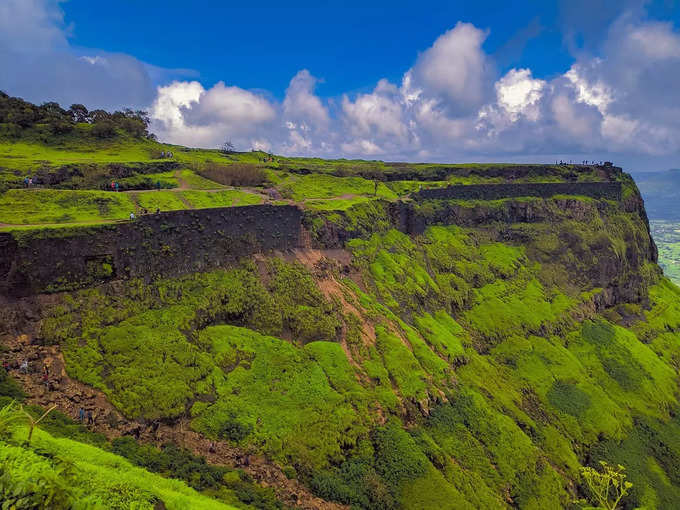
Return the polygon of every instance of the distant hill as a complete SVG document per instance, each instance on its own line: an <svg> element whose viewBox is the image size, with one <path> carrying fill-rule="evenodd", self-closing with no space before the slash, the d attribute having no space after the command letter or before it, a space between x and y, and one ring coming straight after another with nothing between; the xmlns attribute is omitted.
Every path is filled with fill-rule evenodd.
<svg viewBox="0 0 680 510"><path fill-rule="evenodd" d="M657 172L640 172L633 175L638 186L645 201L645 206L650 219L658 219L680 221L680 169L672 169L667 171Z"/></svg>

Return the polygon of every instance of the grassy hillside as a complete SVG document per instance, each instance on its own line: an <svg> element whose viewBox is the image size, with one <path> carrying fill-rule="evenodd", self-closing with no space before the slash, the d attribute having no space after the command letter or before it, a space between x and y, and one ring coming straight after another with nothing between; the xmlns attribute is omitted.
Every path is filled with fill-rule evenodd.
<svg viewBox="0 0 680 510"><path fill-rule="evenodd" d="M272 258L230 270L158 281L150 285L130 281L111 300L103 288L78 292L46 317L41 335L64 349L69 374L104 391L125 416L176 419L189 407L193 427L207 436L257 448L292 470L321 497L365 508L504 508L509 502L521 508L560 508L588 490L579 487L579 468L601 459L624 464L635 487L626 507L668 508L680 501L672 474L680 458L680 447L675 443L677 396L679 289L662 280L649 287L650 309L632 303L596 313L591 302L598 289L579 288L566 274L584 264L576 255L603 242L601 220L613 231L617 220L604 217L587 226L567 222L558 226L580 239L571 250L553 243L544 227L554 231L555 225L533 225L531 240L520 245L493 241L492 233L455 227L432 227L416 240L394 230L350 242L349 248L361 277L361 285L332 272L319 280L305 266Z"/></svg>
<svg viewBox="0 0 680 510"><path fill-rule="evenodd" d="M26 417L13 402L9 404L3 399L5 406L0 409L0 463L2 476L0 476L0 496L6 508L125 508L154 509L161 505L169 509L178 509L233 510L237 508L200 494L181 481L164 478L133 465L126 459L95 446L63 437L56 437L39 428L32 431L30 443L25 440L29 434ZM83 426L70 425L70 430L82 429L79 434L101 443L103 439L89 433ZM51 419L53 428L57 421ZM66 429L56 427L61 433Z"/></svg>
<svg viewBox="0 0 680 510"><path fill-rule="evenodd" d="M680 508L680 289L661 275L638 190L629 176L598 167L515 165L433 165L280 157L258 152L228 154L166 145L118 129L109 139L90 136L94 121L42 140L40 121L23 136L0 140L0 221L5 229L72 225L62 235L86 231L77 225L125 220L130 212L234 206L265 202L298 204L309 242L288 253L260 253L219 269L166 278L156 274L140 279L120 279L75 291L8 301L0 311L0 331L15 347L2 353L16 362L35 345L63 356L67 376L101 393L129 427L161 423L180 435L186 429L223 447L265 456L267 469L279 471L325 500L358 509L586 509L598 505L583 468L602 469L600 462L623 466L632 486L619 508ZM263 489L238 470L209 465L173 444L158 448L126 438L109 441L69 424L54 428L47 421L28 446L22 444L26 425L15 425L0 438L0 490L32 498L25 508L55 506L45 494L85 507L152 507L160 500L168 508L283 508L270 489ZM617 179L623 184L622 201L570 195L473 200L425 200L408 196L423 187L504 182L576 182ZM27 230L18 237L40 236L40 230ZM121 192L110 191L110 181L118 182ZM38 181L24 189L28 175Z"/></svg>
<svg viewBox="0 0 680 510"><path fill-rule="evenodd" d="M607 178L595 168L579 168L569 165L547 166L488 164L466 164L450 165L387 163L381 161L337 160L280 157L260 152L223 153L217 150L192 149L164 144L120 130L114 135L102 138L91 135L93 124L75 123L69 133L44 135L36 128L27 129L22 136L0 136L0 225L4 230L14 225L49 225L71 223L109 222L156 209L168 210L245 205L269 200L294 202L316 210L345 210L354 205L373 199L393 200L423 188L460 184L521 182L599 181ZM112 197L111 182L118 183L118 191L130 196Z"/></svg>

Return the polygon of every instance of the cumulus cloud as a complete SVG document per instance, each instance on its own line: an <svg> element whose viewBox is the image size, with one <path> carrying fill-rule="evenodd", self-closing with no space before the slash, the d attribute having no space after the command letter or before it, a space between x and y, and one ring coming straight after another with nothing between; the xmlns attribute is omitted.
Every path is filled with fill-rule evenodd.
<svg viewBox="0 0 680 510"><path fill-rule="evenodd" d="M173 143L183 143L203 147L214 147L228 139L236 143L255 143L262 148L269 142L258 137L259 129L267 126L278 116L275 108L267 99L252 92L219 82L207 91L198 81L186 82L175 81L169 85L158 87L157 96L150 110L152 121L152 128L160 138ZM250 140L249 135L256 135Z"/></svg>
<svg viewBox="0 0 680 510"><path fill-rule="evenodd" d="M572 45L580 38L586 51L575 51L573 63L556 76L539 78L530 68L510 69L499 75L494 57L483 49L489 31L460 22L434 40L404 72L398 84L382 79L370 91L323 99L315 92L320 80L305 68L292 77L282 101L222 81L207 89L198 80L175 80L168 71L145 64L131 56L92 50L75 51L69 42L70 27L65 27L58 0L6 0L0 4L0 66L13 72L0 74L0 88L33 101L56 100L67 105L75 101L98 107L150 107L153 129L162 140L183 144L214 148L229 137L241 150L252 148L294 155L351 156L409 160L504 160L601 159L613 153L634 161L677 158L680 152L680 34L673 24L647 20L640 0L627 0L622 10L617 2L608 3L605 18L572 23L573 30L565 35ZM564 21L582 13L566 2L561 6Z"/></svg>
<svg viewBox="0 0 680 510"><path fill-rule="evenodd" d="M491 89L493 81L492 66L488 57L482 48L482 44L487 37L487 33L468 23L460 23L439 37L430 48L420 55L415 65L408 73L406 93L412 96L428 95L434 98L440 98L443 106L455 113L473 111L483 103Z"/></svg>
<svg viewBox="0 0 680 510"><path fill-rule="evenodd" d="M57 0L3 0L0 4L0 67L4 70L0 75L0 89L34 102L55 101L67 106L73 103L82 103L91 108L119 108L124 106L139 108L148 106L154 100L155 88L150 74L158 74L160 69L148 65L129 55L109 53L93 49L77 50L69 43L69 36L72 28L65 25L62 11ZM184 75L183 71L174 74Z"/></svg>
<svg viewBox="0 0 680 510"><path fill-rule="evenodd" d="M283 102L283 115L289 122L293 122L303 126L303 130L313 127L322 129L328 127L330 120L328 110L323 104L320 98L313 93L318 80L307 70L303 69L296 74L291 81L287 89L285 98Z"/></svg>
<svg viewBox="0 0 680 510"><path fill-rule="evenodd" d="M294 75L280 105L253 93L219 84L206 92L186 82L159 89L154 116L166 123L168 140L209 145L218 143L226 125L240 133L242 147L259 147L290 154L437 160L544 159L592 159L613 153L648 156L671 156L680 152L680 98L675 83L680 75L680 35L671 24L650 21L625 13L608 28L599 56L580 55L565 72L549 79L536 78L530 68L512 69L496 77L493 59L482 47L488 32L461 22L435 40L404 73L399 85L381 79L371 92L340 96L338 103L325 101L314 93L318 80L306 69ZM171 114L163 112L167 102Z"/></svg>

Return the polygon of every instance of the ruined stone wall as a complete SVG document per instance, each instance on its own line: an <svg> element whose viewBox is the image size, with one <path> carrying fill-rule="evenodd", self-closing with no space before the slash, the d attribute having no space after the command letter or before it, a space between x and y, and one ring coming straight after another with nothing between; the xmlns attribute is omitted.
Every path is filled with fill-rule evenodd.
<svg viewBox="0 0 680 510"><path fill-rule="evenodd" d="M86 227L68 227L56 229L36 229L0 234L0 296L20 296L77 289L116 279L172 276L230 266L243 257L278 250L283 251L306 246L303 223L309 227L311 211L306 213L294 206L257 205L253 206L166 212L158 215L143 216L134 221ZM460 186L422 191L414 195L415 202L384 203L382 227L367 215L363 231L347 230L340 224L329 222L315 233L314 245L338 248L353 237L362 237L382 228L396 228L410 234L418 234L431 224L458 224L470 226L492 222L524 222L549 221L554 212L549 203L535 204L510 200L498 207L457 207L450 203L446 208L423 208L419 206L432 199L450 199L485 200L529 196L549 197L559 194L583 195L614 200L621 196L621 183L543 183ZM560 210L571 211L578 222L581 209L575 198L577 203L552 204Z"/></svg>
<svg viewBox="0 0 680 510"><path fill-rule="evenodd" d="M583 182L579 183L530 183L502 184L458 185L441 188L421 190L413 195L417 200L434 199L488 200L523 197L527 196L548 198L557 195L574 195L585 196L598 199L621 200L621 182Z"/></svg>
<svg viewBox="0 0 680 510"><path fill-rule="evenodd" d="M169 212L141 217L134 221L88 227L34 230L0 234L0 295L17 296L76 289L114 279L142 277L170 276L228 266L245 256L275 250L288 250L300 245L302 211L294 206L255 205L240 207Z"/></svg>

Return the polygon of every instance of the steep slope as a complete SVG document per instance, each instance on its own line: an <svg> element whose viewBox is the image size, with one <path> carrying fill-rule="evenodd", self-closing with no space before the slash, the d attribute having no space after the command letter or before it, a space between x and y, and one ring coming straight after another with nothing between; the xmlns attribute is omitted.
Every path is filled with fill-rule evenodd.
<svg viewBox="0 0 680 510"><path fill-rule="evenodd" d="M247 163L265 174L265 181L228 190L259 195L268 204L221 208L200 194L198 203L214 209L165 212L118 223L108 202L140 199L92 189L112 171L144 175L159 144L148 140L131 143L139 153L114 168L106 160L104 142L92 141L91 170L74 160L74 146L46 148L60 156L41 173L65 177L47 182L40 191L11 189L0 196L0 204L25 203L27 227L5 226L0 236L0 334L12 374L23 381L31 402L57 406L74 419L81 405L98 413L96 428L111 440L132 435L143 441L175 440L216 463L237 467L261 484L271 486L285 504L306 508L426 509L445 508L570 508L578 498L591 498L579 470L603 460L624 465L633 487L623 507L672 508L680 506L678 371L680 367L680 290L662 277L642 200L633 180L614 166L530 165L424 165L281 158L259 153L226 155L174 147L178 172L191 172L191 160L221 157L224 167L211 168L213 178L232 177ZM4 170L8 187L19 187L32 166L26 161ZM48 365L52 390L39 387L41 364ZM166 201L180 200L177 190L149 192ZM18 446L2 445L1 451L31 457ZM21 375L18 362L29 359L31 372ZM68 228L42 228L56 218ZM80 226L85 216L103 224ZM67 182L80 191L58 190ZM18 149L16 140L4 152Z"/></svg>
<svg viewBox="0 0 680 510"><path fill-rule="evenodd" d="M310 237L322 252L302 248L282 258L256 256L229 269L147 281L132 279L30 301L30 314L15 315L9 322L42 342L61 346L69 375L103 391L125 418L149 421L191 419L191 427L209 437L251 447L284 466L323 498L368 508L557 508L581 494L578 467L604 459L626 465L635 488L626 505L666 508L679 504L674 471L680 456L676 435L679 290L660 278L639 195L628 180L622 202L575 197L529 198L492 201L428 200L401 206L422 232L408 235L389 201L355 205L343 213L309 212Z"/></svg>

